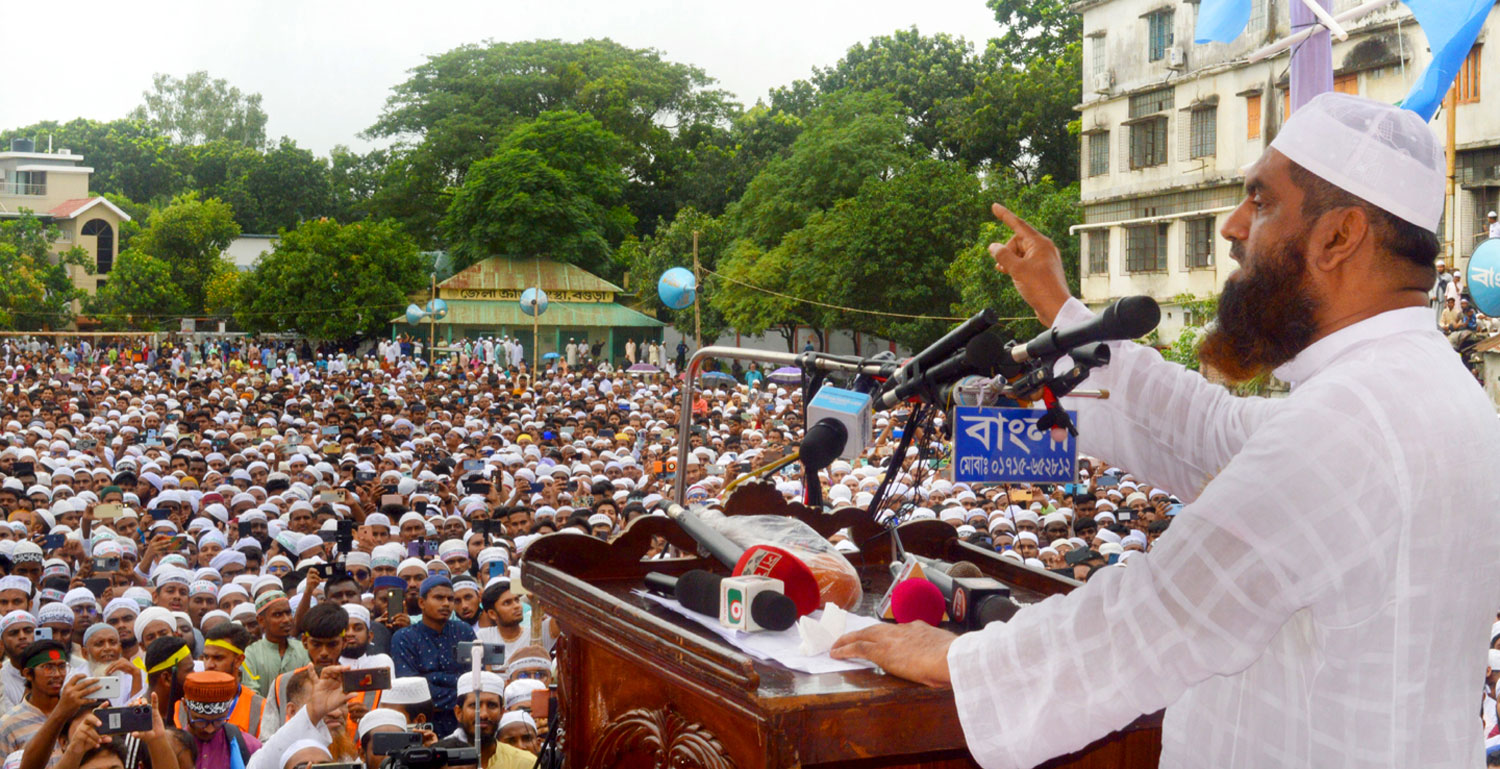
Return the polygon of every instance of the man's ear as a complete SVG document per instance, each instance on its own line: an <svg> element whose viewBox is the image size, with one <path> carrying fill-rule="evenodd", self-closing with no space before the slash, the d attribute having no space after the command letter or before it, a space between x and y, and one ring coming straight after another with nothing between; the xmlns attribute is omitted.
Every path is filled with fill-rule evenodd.
<svg viewBox="0 0 1500 769"><path fill-rule="evenodd" d="M1346 266L1355 257L1360 254L1372 234L1372 223L1365 208L1357 206L1335 208L1323 214L1311 227L1308 244L1310 268L1326 272Z"/></svg>

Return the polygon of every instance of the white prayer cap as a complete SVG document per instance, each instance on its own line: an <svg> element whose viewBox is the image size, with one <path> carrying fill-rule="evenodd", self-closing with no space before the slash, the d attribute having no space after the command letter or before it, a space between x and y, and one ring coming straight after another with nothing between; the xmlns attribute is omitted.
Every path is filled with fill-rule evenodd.
<svg viewBox="0 0 1500 769"><path fill-rule="evenodd" d="M361 740L375 728L381 726L391 726L404 731L408 725L406 718L402 713L388 708L374 708L367 712L361 719L357 728L357 739Z"/></svg>
<svg viewBox="0 0 1500 769"><path fill-rule="evenodd" d="M537 726L533 718L525 711L518 710L514 711L503 713L498 729L503 729L507 726L517 723L523 723L536 730Z"/></svg>
<svg viewBox="0 0 1500 769"><path fill-rule="evenodd" d="M432 697L426 679L418 676L400 677L393 679L391 688L382 697L382 701L389 704L398 705L412 705L430 701Z"/></svg>
<svg viewBox="0 0 1500 769"><path fill-rule="evenodd" d="M507 711L515 708L524 704L529 704L533 692L546 689L547 685L540 681L533 679L519 679L508 684L504 687L504 704Z"/></svg>
<svg viewBox="0 0 1500 769"><path fill-rule="evenodd" d="M1270 147L1324 180L1408 222L1435 232L1444 211L1445 162L1442 149L1427 123L1414 112L1369 99L1328 91L1309 101L1288 120Z"/></svg>
<svg viewBox="0 0 1500 769"><path fill-rule="evenodd" d="M499 696L505 691L506 687L505 679L497 673L489 671L481 671L479 680L482 685L483 692L493 693ZM473 692L476 688L472 672L467 672L459 676L456 686L456 694L460 700L465 696Z"/></svg>

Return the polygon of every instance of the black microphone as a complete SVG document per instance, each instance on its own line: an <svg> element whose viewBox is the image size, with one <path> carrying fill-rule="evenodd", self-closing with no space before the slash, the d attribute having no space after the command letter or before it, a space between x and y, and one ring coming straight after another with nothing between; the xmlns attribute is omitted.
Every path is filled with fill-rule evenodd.
<svg viewBox="0 0 1500 769"><path fill-rule="evenodd" d="M808 472L815 472L830 466L843 452L848 440L848 429L841 421L833 417L825 417L807 429L806 433L799 446L799 456Z"/></svg>
<svg viewBox="0 0 1500 769"><path fill-rule="evenodd" d="M691 570L676 578L657 572L649 573L646 577L647 590L663 595L665 589L670 586L676 599L687 609L713 617L718 617L720 610L722 576L696 569ZM750 616L759 627L774 631L786 630L794 624L798 616L796 604L783 593L760 592L749 603Z"/></svg>
<svg viewBox="0 0 1500 769"><path fill-rule="evenodd" d="M966 561L958 561L945 571L941 568L925 568L922 574L938 588L948 603L948 613L951 621L967 630L979 629L992 622L1009 620L1020 608L1011 598L1010 589L997 580L987 577L965 575L982 573L976 566ZM925 566L942 564L928 559L921 559Z"/></svg>
<svg viewBox="0 0 1500 769"><path fill-rule="evenodd" d="M994 335L981 333L970 339L959 353L921 372L921 376L897 382L875 399L872 407L876 410L888 409L912 396L922 394L930 388L935 388L969 375L991 376L1012 365L1005 354L1004 344Z"/></svg>
<svg viewBox="0 0 1500 769"><path fill-rule="evenodd" d="M891 378L893 380L903 380L911 377L916 369L926 370L953 356L971 340L995 325L999 321L996 314L991 308L982 310L921 351L899 368Z"/></svg>
<svg viewBox="0 0 1500 769"><path fill-rule="evenodd" d="M1018 362L1059 356L1080 345L1099 342L1133 339L1147 334L1158 325L1161 315L1157 302L1149 296L1130 296L1119 300L1089 321L1064 329L1049 329L1024 345L1016 345L1010 348L1013 359Z"/></svg>

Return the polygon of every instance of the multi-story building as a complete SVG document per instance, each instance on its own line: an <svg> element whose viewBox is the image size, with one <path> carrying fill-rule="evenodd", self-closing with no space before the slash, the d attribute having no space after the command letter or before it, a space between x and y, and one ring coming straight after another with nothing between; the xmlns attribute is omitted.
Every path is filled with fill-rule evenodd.
<svg viewBox="0 0 1500 769"><path fill-rule="evenodd" d="M1081 117L1081 195L1084 223L1079 226L1083 299L1095 308L1126 295L1149 294L1163 303L1162 340L1173 341L1188 320L1176 296L1213 296L1236 266L1217 230L1242 197L1243 168L1259 157L1288 116L1288 55L1284 53L1251 64L1248 54L1290 33L1289 0L1252 0L1252 15L1244 34L1231 44L1193 44L1198 3L1167 0L1080 0L1071 7L1082 16L1085 39ZM1465 262L1485 228L1485 214L1500 203L1500 90L1482 100L1481 83L1500 83L1494 56L1486 56L1483 33L1456 81L1456 213L1440 233L1450 245L1449 265ZM1393 3L1348 25L1349 40L1333 43L1334 89L1391 103L1401 100L1430 59L1425 37L1404 4ZM1364 0L1333 0L1334 14L1359 6ZM1441 142L1446 136L1446 120L1441 111L1432 126Z"/></svg>
<svg viewBox="0 0 1500 769"><path fill-rule="evenodd" d="M131 220L126 213L103 197L89 195L89 180L92 168L81 165L84 158L65 148L56 151L36 152L32 140L13 139L9 151L0 152L0 218L20 217L23 210L29 211L43 221L57 226L63 235L52 245L55 254L81 245L94 267L93 274L77 266L68 266L69 273L75 285L93 294L107 278L116 255L120 223Z"/></svg>

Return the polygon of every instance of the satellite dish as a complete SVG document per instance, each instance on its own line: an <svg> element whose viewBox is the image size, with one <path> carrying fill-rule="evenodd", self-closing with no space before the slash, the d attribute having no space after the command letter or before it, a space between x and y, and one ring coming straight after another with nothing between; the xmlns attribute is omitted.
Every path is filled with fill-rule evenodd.
<svg viewBox="0 0 1500 769"><path fill-rule="evenodd" d="M1500 239L1489 239L1479 244L1474 251L1468 264L1466 276L1466 286L1478 311L1488 316L1500 315Z"/></svg>
<svg viewBox="0 0 1500 769"><path fill-rule="evenodd" d="M665 271L660 278L658 284L658 295L663 304L669 308L676 310L680 310L692 305L696 297L697 281L693 273L688 269L681 267L675 267Z"/></svg>
<svg viewBox="0 0 1500 769"><path fill-rule="evenodd" d="M548 298L544 291L534 287L525 289L520 298L520 305L522 312L529 316L535 317L545 313L548 307Z"/></svg>
<svg viewBox="0 0 1500 769"><path fill-rule="evenodd" d="M419 306L413 303L408 305L406 309L406 321L411 325L418 325L427 314Z"/></svg>

